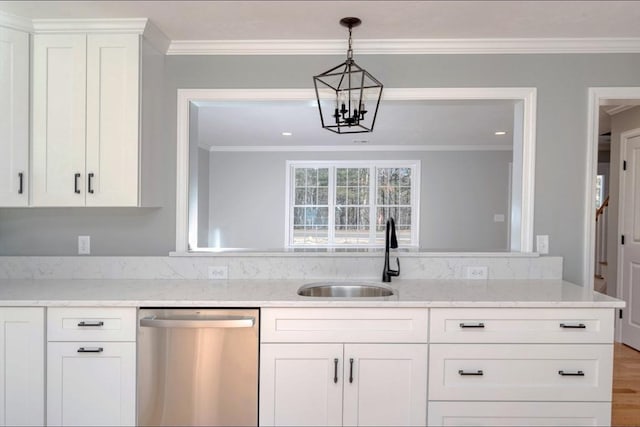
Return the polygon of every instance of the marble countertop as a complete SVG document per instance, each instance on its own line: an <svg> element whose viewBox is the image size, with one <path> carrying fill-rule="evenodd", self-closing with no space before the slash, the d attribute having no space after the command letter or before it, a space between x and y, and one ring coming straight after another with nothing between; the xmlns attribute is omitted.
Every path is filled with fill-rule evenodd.
<svg viewBox="0 0 640 427"><path fill-rule="evenodd" d="M592 291L568 282L559 280L396 280L390 284L396 292L394 296L381 298L326 298L302 297L295 294L298 287L314 280L230 280L226 281L210 280L10 280L0 280L0 306L119 306L152 307L164 306L179 307L378 307L564 307L584 308L595 307L611 308L624 306L624 302Z"/></svg>

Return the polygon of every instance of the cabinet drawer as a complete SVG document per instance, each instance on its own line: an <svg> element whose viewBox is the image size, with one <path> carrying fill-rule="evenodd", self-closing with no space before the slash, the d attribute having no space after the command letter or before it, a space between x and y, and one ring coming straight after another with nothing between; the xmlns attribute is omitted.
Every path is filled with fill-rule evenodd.
<svg viewBox="0 0 640 427"><path fill-rule="evenodd" d="M430 341L436 343L613 343L614 309L510 309L506 308L496 309L487 308L473 309L432 309L430 317Z"/></svg>
<svg viewBox="0 0 640 427"><path fill-rule="evenodd" d="M430 349L429 372L429 400L476 400L533 401L537 400L552 401L611 401L612 380L611 382L613 346L605 344L593 345L542 345L534 344L522 345L500 344L487 345L473 344L431 344Z"/></svg>
<svg viewBox="0 0 640 427"><path fill-rule="evenodd" d="M428 309L366 308L301 308L287 308L285 309L263 309L261 316L261 342L338 342L415 343L426 343L428 330Z"/></svg>
<svg viewBox="0 0 640 427"><path fill-rule="evenodd" d="M606 402L561 402L430 402L428 406L428 426L435 426L554 426L601 426L610 425L611 419L611 404Z"/></svg>
<svg viewBox="0 0 640 427"><path fill-rule="evenodd" d="M88 307L72 308L66 307L64 308L49 308L47 315L47 325L48 341L136 341L136 308L110 308Z"/></svg>

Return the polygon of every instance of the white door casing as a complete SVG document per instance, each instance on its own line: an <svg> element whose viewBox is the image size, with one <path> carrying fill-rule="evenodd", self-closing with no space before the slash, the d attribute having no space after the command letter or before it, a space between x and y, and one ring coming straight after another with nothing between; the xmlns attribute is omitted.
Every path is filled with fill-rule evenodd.
<svg viewBox="0 0 640 427"><path fill-rule="evenodd" d="M622 172L620 190L620 227L621 233L624 237L624 244L620 245L619 268L619 281L621 288L619 294L627 304L621 323L621 334L622 342L640 350L640 128L621 134L621 153L627 169Z"/></svg>

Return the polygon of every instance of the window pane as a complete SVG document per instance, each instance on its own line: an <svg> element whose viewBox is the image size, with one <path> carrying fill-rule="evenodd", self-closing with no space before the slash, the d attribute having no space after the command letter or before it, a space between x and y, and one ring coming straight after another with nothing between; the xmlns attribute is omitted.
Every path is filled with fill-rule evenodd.
<svg viewBox="0 0 640 427"><path fill-rule="evenodd" d="M348 170L348 185L351 186L357 186L358 184L358 179L359 169L351 168L349 169Z"/></svg>
<svg viewBox="0 0 640 427"><path fill-rule="evenodd" d="M328 168L321 168L319 169L318 170L318 186L322 186L327 187L328 185Z"/></svg>
<svg viewBox="0 0 640 427"><path fill-rule="evenodd" d="M303 205L305 202L305 189L303 188L296 188L295 191L295 200L294 204L297 205Z"/></svg>
<svg viewBox="0 0 640 427"><path fill-rule="evenodd" d="M296 207L295 209L294 207L294 225L300 225L304 224L304 208L300 208Z"/></svg>
<svg viewBox="0 0 640 427"><path fill-rule="evenodd" d="M317 189L315 188L307 188L306 193L306 195L305 204L309 205L313 205L317 204Z"/></svg>
<svg viewBox="0 0 640 427"><path fill-rule="evenodd" d="M400 185L405 186L410 186L411 184L411 169L409 168L401 168L399 169L400 173Z"/></svg>
<svg viewBox="0 0 640 427"><path fill-rule="evenodd" d="M349 187L347 190L347 204L352 205L357 205L358 203L358 195L359 193L357 188Z"/></svg>
<svg viewBox="0 0 640 427"><path fill-rule="evenodd" d="M367 186L368 188L369 182L369 169L367 168L361 168L359 171L359 185L362 186Z"/></svg>
<svg viewBox="0 0 640 427"><path fill-rule="evenodd" d="M336 185L341 186L346 186L347 184L347 169L341 168L337 168L336 171Z"/></svg>
<svg viewBox="0 0 640 427"><path fill-rule="evenodd" d="M318 188L317 199L318 197L317 201L318 205L328 205L328 188Z"/></svg>
<svg viewBox="0 0 640 427"><path fill-rule="evenodd" d="M345 187L337 187L336 192L336 204L339 205L346 205L347 203L347 188Z"/></svg>
<svg viewBox="0 0 640 427"><path fill-rule="evenodd" d="M411 188L409 187L400 187L399 194L399 204L404 205L409 205L411 202Z"/></svg>
<svg viewBox="0 0 640 427"><path fill-rule="evenodd" d="M310 168L306 170L307 172L307 180L306 185L309 186L316 186L317 184L317 169L310 169Z"/></svg>
<svg viewBox="0 0 640 427"><path fill-rule="evenodd" d="M305 186L306 179L305 178L305 169L301 169L297 168L295 170L295 185L296 187L300 187Z"/></svg>

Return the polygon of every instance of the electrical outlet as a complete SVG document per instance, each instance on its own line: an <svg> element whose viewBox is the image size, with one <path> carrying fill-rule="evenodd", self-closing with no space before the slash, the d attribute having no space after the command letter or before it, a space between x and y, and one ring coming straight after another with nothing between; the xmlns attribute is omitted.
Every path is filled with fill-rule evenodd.
<svg viewBox="0 0 640 427"><path fill-rule="evenodd" d="M465 273L466 279L477 279L484 280L488 279L488 266L466 266L465 269Z"/></svg>
<svg viewBox="0 0 640 427"><path fill-rule="evenodd" d="M498 223L500 222L504 222L505 220L505 215L503 214L494 214L494 222Z"/></svg>
<svg viewBox="0 0 640 427"><path fill-rule="evenodd" d="M540 254L548 254L549 252L549 236L547 235L537 235L536 238L536 244L537 252Z"/></svg>
<svg viewBox="0 0 640 427"><path fill-rule="evenodd" d="M208 278L214 280L224 280L228 279L228 266L209 266L208 269Z"/></svg>
<svg viewBox="0 0 640 427"><path fill-rule="evenodd" d="M90 236L78 236L78 254L81 255L86 255L90 254Z"/></svg>

